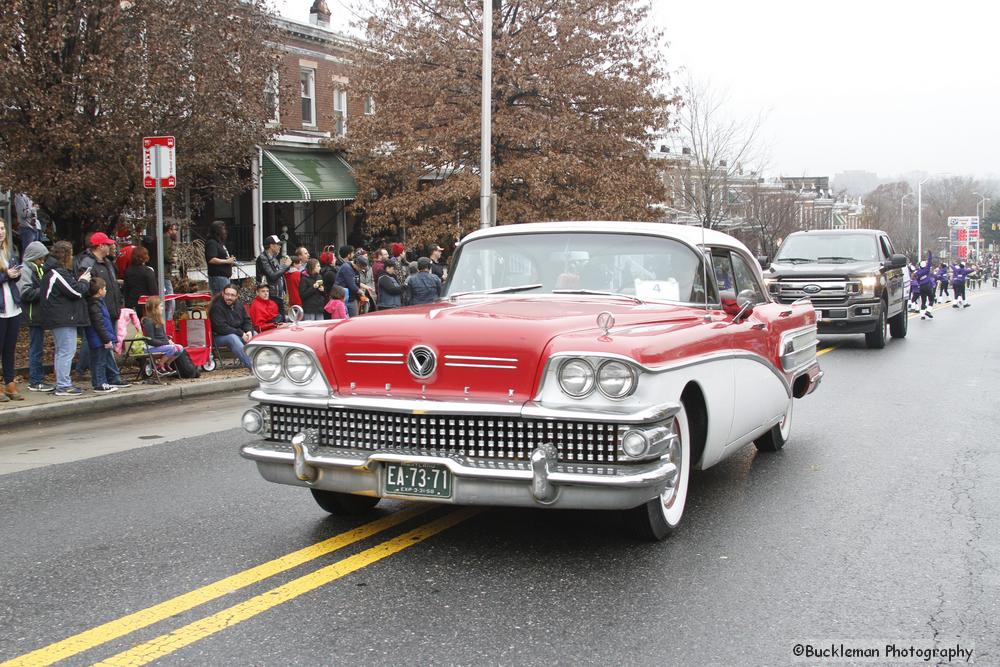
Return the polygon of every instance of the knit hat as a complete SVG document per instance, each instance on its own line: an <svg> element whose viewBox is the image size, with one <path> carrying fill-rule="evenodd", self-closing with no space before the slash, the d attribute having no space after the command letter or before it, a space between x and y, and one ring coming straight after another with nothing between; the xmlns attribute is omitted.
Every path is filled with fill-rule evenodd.
<svg viewBox="0 0 1000 667"><path fill-rule="evenodd" d="M391 254L393 257L397 257L405 251L405 247L403 243L396 242L391 244Z"/></svg>
<svg viewBox="0 0 1000 667"><path fill-rule="evenodd" d="M45 245L39 241L35 241L30 243L29 243L24 252L23 261L25 263L48 256L49 252Z"/></svg>

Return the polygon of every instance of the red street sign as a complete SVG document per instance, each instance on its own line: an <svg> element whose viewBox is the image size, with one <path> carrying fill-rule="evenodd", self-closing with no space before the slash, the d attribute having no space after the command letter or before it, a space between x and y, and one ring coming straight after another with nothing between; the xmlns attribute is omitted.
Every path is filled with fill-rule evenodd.
<svg viewBox="0 0 1000 667"><path fill-rule="evenodd" d="M155 151L153 146L159 146L159 165L160 187L165 188L174 188L176 184L175 141L174 136L154 136L143 138L143 179L145 188L156 188L153 164Z"/></svg>

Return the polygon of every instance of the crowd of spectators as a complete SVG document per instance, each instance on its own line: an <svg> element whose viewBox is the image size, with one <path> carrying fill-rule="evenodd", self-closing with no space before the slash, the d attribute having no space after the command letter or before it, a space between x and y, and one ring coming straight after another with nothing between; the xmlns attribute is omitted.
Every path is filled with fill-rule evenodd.
<svg viewBox="0 0 1000 667"><path fill-rule="evenodd" d="M0 402L24 400L15 380L16 345L21 327L28 327L28 390L62 396L80 396L84 390L72 383L74 370L78 380L89 372L93 392L106 394L130 385L122 377L115 351L121 352L125 321L135 322L144 343L163 371L185 352L171 337L174 304L172 300L177 226L169 222L164 229L164 300L159 297L155 242L120 244L101 231L87 236L84 250L74 256L72 244L63 240L47 246L40 227L20 224L20 244L0 219L0 364L3 372ZM282 253L288 246L277 236L268 236L255 262L257 292L248 307L240 301L238 287L232 278L237 259L228 249L225 223L213 222L205 248L206 274L212 299L206 311L215 348L227 348L247 369L251 365L244 348L254 335L288 324L291 306L298 306L304 320L345 319L376 311L434 302L441 296L447 270L440 262L442 247L428 247L425 257L409 251L400 243L369 251L344 244L336 253L324 249L315 259L307 247L297 247L290 258ZM46 332L51 332L55 383L46 383L43 362ZM30 201L18 209L18 216L31 214Z"/></svg>

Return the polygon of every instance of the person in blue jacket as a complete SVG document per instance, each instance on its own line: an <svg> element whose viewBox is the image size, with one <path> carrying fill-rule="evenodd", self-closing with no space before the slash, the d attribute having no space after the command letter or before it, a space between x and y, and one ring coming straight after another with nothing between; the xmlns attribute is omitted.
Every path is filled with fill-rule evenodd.
<svg viewBox="0 0 1000 667"><path fill-rule="evenodd" d="M921 320L933 319L932 309L934 305L935 283L935 277L933 272L932 257L932 252L928 251L926 261L922 261L915 274L919 287Z"/></svg>
<svg viewBox="0 0 1000 667"><path fill-rule="evenodd" d="M949 271L948 266L945 262L941 262L935 274L935 278L937 282L938 288L937 298L943 302L947 302L951 300L949 289Z"/></svg>
<svg viewBox="0 0 1000 667"><path fill-rule="evenodd" d="M969 307L970 304L965 300L965 293L966 281L969 271L964 262L961 262L953 267L952 272L952 285L955 297L955 301L951 306L955 308L960 308Z"/></svg>

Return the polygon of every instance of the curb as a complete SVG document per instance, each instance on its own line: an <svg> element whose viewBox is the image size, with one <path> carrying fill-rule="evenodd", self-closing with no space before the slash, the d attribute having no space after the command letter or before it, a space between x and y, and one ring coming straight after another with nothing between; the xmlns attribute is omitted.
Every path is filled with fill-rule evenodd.
<svg viewBox="0 0 1000 667"><path fill-rule="evenodd" d="M254 376L221 379L189 384L180 384L146 388L138 392L124 392L113 395L96 396L83 398L68 398L47 404L0 410L0 427L26 424L40 421L109 411L137 405L145 405L174 400L180 400L212 394L253 389L259 384Z"/></svg>

